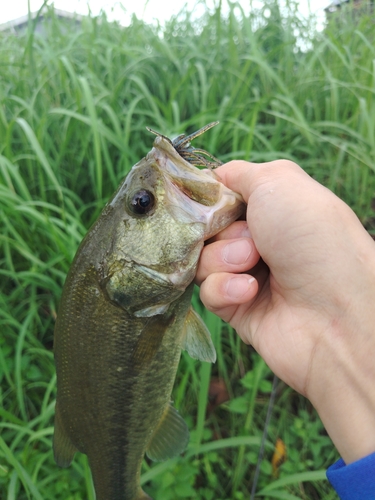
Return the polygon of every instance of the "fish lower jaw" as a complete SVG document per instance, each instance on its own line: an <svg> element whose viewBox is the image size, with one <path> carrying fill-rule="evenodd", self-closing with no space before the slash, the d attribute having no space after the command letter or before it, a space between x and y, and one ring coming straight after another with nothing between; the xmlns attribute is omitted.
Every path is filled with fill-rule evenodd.
<svg viewBox="0 0 375 500"><path fill-rule="evenodd" d="M181 223L197 223L203 225L203 237L205 240L213 236L233 222L245 211L246 205L243 199L239 194L234 192L218 181L214 181L219 187L215 196L216 202L209 205L200 203L186 194L177 186L170 181L168 187L168 201L170 214ZM211 178L205 174L210 180Z"/></svg>
<svg viewBox="0 0 375 500"><path fill-rule="evenodd" d="M168 309L170 304L169 303L167 304L159 304L151 306L138 310L134 312L134 316L139 317L147 317L154 316L160 314L164 314Z"/></svg>
<svg viewBox="0 0 375 500"><path fill-rule="evenodd" d="M227 188L223 184L223 192L218 202L214 205L209 207L204 207L207 209L206 216L205 240L210 238L225 228L240 217L246 209L246 205L240 196Z"/></svg>
<svg viewBox="0 0 375 500"><path fill-rule="evenodd" d="M200 252L203 246L203 241L202 244L198 244L191 252L186 259L176 263L173 263L173 267L177 267L177 269L170 273L164 273L153 269L142 264L136 264L137 269L143 273L148 278L156 281L160 283L165 283L173 286L174 288L179 290L182 294L194 278ZM175 300L176 296L172 299Z"/></svg>

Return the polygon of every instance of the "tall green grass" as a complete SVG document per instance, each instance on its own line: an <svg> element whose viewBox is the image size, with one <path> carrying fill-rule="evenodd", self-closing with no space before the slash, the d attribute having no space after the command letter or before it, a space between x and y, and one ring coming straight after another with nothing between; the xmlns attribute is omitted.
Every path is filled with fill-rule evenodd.
<svg viewBox="0 0 375 500"><path fill-rule="evenodd" d="M353 21L350 15L330 24L322 34L315 33L312 21L299 21L292 4L284 15L273 0L247 16L236 3L230 4L229 14L224 16L219 7L197 19L186 10L162 27L149 26L135 18L127 29L101 18L87 18L79 26L60 21L51 9L42 35L37 34L33 21L22 35L0 34L0 385L0 497L8 500L43 499L69 500L94 499L87 459L80 454L69 469L59 470L52 460L51 445L55 391L55 376L52 349L53 329L64 279L79 242L123 176L151 147L153 139L144 127L149 126L169 136L192 131L216 119L220 124L196 142L225 161L236 158L263 162L282 157L292 159L349 203L369 231L374 231L375 105L375 34L372 20L364 15ZM271 374L262 361L243 344L229 327L203 310L196 293L194 301L212 332L219 359L215 366L196 362L183 353L174 394L175 402L191 428L191 443L183 456L159 465L145 462L142 483L156 500L169 498L244 499L249 497L271 385ZM311 406L288 388L280 386L258 487L258 498L310 499L335 498L324 479L324 470L337 456ZM211 380L217 376L226 383L230 400L206 412ZM273 478L270 462L276 437L282 437L288 448L288 459L281 468L279 478Z"/></svg>

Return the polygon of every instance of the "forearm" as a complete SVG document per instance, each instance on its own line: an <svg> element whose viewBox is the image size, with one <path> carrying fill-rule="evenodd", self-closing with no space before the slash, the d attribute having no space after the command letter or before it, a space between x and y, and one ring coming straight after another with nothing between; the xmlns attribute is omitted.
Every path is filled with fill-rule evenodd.
<svg viewBox="0 0 375 500"><path fill-rule="evenodd" d="M348 263L350 273L347 269L342 271L347 274L347 284L340 294L338 314L333 317L329 330L318 347L319 351L314 354L316 373L311 373L311 379L318 381L315 387L311 387L309 396L317 410L330 436L345 462L348 464L375 452L375 244L359 231L357 238L358 250L354 252L356 262Z"/></svg>
<svg viewBox="0 0 375 500"><path fill-rule="evenodd" d="M375 451L375 419L374 374L369 374L367 370L353 363L345 366L340 366L336 360L335 365L320 378L324 394L316 402L311 398L317 410L328 433L346 464L353 462ZM332 363L329 355L334 353L327 351L326 356L326 364ZM370 377L371 385L364 377ZM331 372L331 378L328 377Z"/></svg>

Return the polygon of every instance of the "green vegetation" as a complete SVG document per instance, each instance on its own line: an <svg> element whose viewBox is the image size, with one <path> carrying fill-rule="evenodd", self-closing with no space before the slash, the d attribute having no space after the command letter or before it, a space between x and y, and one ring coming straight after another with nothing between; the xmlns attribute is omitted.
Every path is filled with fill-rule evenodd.
<svg viewBox="0 0 375 500"><path fill-rule="evenodd" d="M170 137L195 130L211 121L220 120L221 124L195 142L223 160L238 158L259 162L282 157L292 159L350 204L368 230L374 232L375 142L375 32L370 18L343 16L318 35L310 21L299 21L292 4L283 15L274 1L247 17L235 2L225 17L219 7L196 20L186 11L163 27L151 27L136 19L125 29L103 18L85 19L81 26L63 23L51 11L42 36L35 31L32 21L23 35L0 34L0 394L0 497L9 500L94 500L86 457L78 454L71 468L61 470L54 463L51 450L55 388L55 375L52 348L54 322L64 279L79 242L125 174L151 147L154 138L144 129L147 125ZM174 394L175 402L191 428L191 443L183 456L161 464L144 463L143 487L157 500L182 498L247 500L251 486L273 377L263 362L238 339L234 331L203 309L196 294L194 301L210 328L219 355L215 366L194 361L183 353ZM279 386L256 498L306 500L337 498L325 480L324 469L336 459L336 452L309 403L285 386ZM287 445L288 459L281 467L278 478L272 476L271 460L277 436ZM226 385L230 399L207 410L208 393L212 393L215 378Z"/></svg>

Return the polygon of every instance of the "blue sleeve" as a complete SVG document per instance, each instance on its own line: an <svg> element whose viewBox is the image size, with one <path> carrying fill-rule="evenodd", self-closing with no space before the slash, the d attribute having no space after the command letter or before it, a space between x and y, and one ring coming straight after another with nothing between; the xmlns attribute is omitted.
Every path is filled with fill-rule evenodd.
<svg viewBox="0 0 375 500"><path fill-rule="evenodd" d="M329 467L326 474L328 479L338 494L341 500L375 500L375 453L370 455L348 465L341 459L333 465Z"/></svg>

